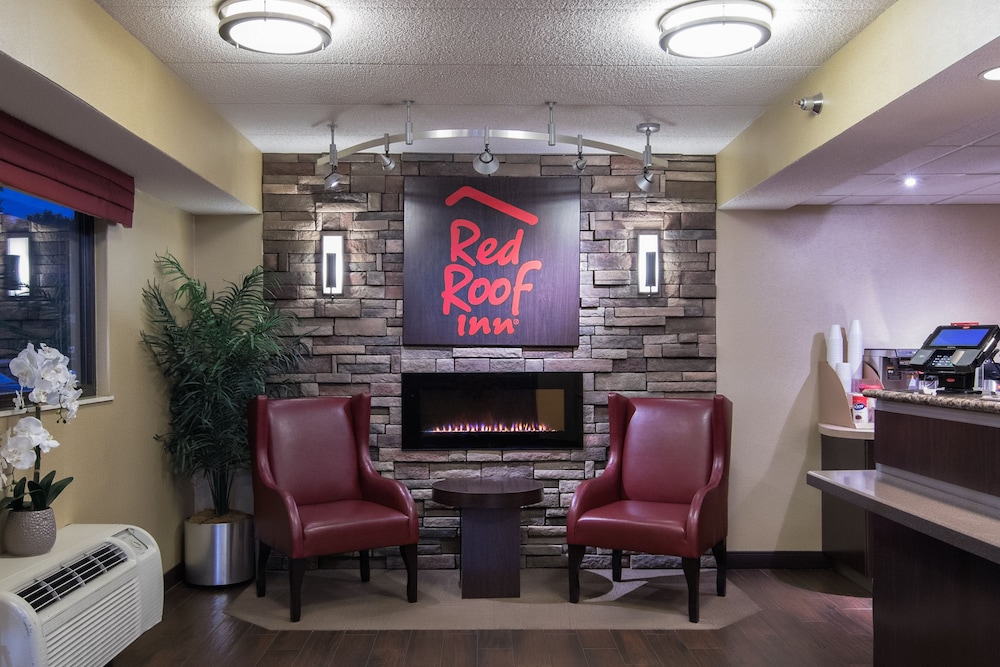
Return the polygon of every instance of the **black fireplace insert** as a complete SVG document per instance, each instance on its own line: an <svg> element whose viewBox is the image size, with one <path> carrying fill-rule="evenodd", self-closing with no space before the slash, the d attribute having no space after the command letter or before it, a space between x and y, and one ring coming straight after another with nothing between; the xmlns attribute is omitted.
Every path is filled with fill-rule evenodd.
<svg viewBox="0 0 1000 667"><path fill-rule="evenodd" d="M583 394L581 373L402 373L402 448L412 450L469 449L537 449L578 448L583 446Z"/></svg>

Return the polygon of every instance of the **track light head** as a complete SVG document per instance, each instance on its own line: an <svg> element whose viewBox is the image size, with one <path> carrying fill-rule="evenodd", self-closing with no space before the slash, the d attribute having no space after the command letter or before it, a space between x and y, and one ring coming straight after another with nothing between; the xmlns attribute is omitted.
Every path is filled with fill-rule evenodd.
<svg viewBox="0 0 1000 667"><path fill-rule="evenodd" d="M487 146L481 154L477 155L473 162L473 167L475 171L481 174L487 175L495 173L499 168L500 164L498 159L491 152Z"/></svg>
<svg viewBox="0 0 1000 667"><path fill-rule="evenodd" d="M577 140L578 154L577 159L573 163L573 167L578 171L584 171L587 165L587 159L584 157L582 152L583 148L583 135L578 133L578 142Z"/></svg>
<svg viewBox="0 0 1000 667"><path fill-rule="evenodd" d="M385 173L395 168L395 161L389 156L390 137L388 133L384 134L385 149L384 154L379 156L382 164L382 168Z"/></svg>
<svg viewBox="0 0 1000 667"><path fill-rule="evenodd" d="M473 163L473 167L476 172L485 175L493 174L499 169L500 165L499 160L491 152L489 148L489 142L490 130L486 126L484 136L484 151L474 158Z"/></svg>
<svg viewBox="0 0 1000 667"><path fill-rule="evenodd" d="M334 170L324 179L324 186L326 190L335 190L341 185L343 176Z"/></svg>
<svg viewBox="0 0 1000 667"><path fill-rule="evenodd" d="M644 192L653 192L656 188L656 183L655 176L649 173L648 168L644 168L643 172L635 177L635 183L640 190Z"/></svg>

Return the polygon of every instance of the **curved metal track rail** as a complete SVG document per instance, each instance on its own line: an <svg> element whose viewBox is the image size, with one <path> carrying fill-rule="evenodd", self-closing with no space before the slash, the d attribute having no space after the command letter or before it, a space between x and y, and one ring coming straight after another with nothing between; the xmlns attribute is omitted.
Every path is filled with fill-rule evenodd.
<svg viewBox="0 0 1000 667"><path fill-rule="evenodd" d="M441 129L435 130L412 132L412 140L441 140L463 138L487 137L485 129ZM489 137L507 139L549 142L551 136L547 133L521 130L497 129L489 129ZM583 146L635 158L641 161L644 157L643 152L599 141L588 139L584 137L581 142ZM337 151L338 160L371 148L386 146L386 138L382 136ZM577 148L579 136L556 134L555 138L556 144L567 144ZM388 135L388 144L406 142L406 133ZM650 166L668 168L668 160L652 156ZM324 155L317 160L318 167L330 163L329 155Z"/></svg>

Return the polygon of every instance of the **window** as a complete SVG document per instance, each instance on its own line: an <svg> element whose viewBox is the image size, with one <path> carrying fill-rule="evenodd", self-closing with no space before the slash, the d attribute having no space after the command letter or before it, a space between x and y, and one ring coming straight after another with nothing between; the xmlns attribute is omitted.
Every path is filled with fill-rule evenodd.
<svg viewBox="0 0 1000 667"><path fill-rule="evenodd" d="M42 343L58 349L70 359L70 369L74 371L86 396L95 394L94 291L94 218L64 206L0 185L0 410L12 406L7 399L19 387L9 370L9 362L30 342L37 346Z"/></svg>

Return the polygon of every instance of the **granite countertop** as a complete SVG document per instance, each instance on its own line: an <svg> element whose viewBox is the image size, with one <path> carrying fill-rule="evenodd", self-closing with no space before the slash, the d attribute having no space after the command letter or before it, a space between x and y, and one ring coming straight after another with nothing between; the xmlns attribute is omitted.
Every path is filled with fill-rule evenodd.
<svg viewBox="0 0 1000 667"><path fill-rule="evenodd" d="M994 396L983 397L979 394L924 394L916 392L906 392L877 389L871 389L862 391L863 396L874 398L878 400L893 401L918 405L939 407L979 412L1000 415L1000 397Z"/></svg>

